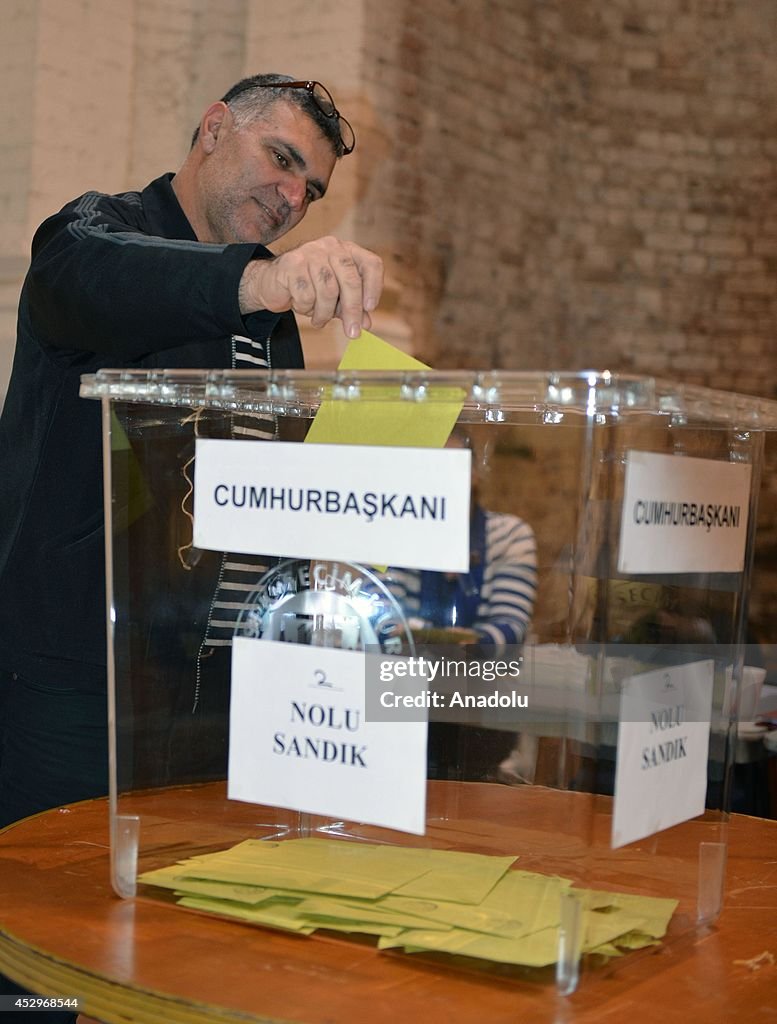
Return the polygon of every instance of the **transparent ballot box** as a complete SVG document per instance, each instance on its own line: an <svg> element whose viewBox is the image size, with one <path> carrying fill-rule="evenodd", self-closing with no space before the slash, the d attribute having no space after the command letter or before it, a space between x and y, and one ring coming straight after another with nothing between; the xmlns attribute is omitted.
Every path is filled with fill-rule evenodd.
<svg viewBox="0 0 777 1024"><path fill-rule="evenodd" d="M372 942L376 956L399 955L430 969L487 971L517 984L554 984L569 993L591 972L620 970L713 923L723 907L727 817L734 764L744 742L737 734L737 708L745 672L744 626L765 432L777 429L777 405L751 398L610 373L107 371L83 378L81 394L103 405L113 881L117 893L310 936L307 942Z"/></svg>

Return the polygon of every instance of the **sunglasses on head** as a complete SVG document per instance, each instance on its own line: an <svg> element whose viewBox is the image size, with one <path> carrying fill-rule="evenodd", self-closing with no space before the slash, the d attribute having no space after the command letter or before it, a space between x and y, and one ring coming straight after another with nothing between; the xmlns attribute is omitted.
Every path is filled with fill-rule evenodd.
<svg viewBox="0 0 777 1024"><path fill-rule="evenodd" d="M352 126L339 112L330 93L319 81L292 81L290 82L264 83L251 87L263 87L277 89L303 89L307 91L320 111L325 117L336 119L343 148L343 155L349 155L355 148L355 136Z"/></svg>

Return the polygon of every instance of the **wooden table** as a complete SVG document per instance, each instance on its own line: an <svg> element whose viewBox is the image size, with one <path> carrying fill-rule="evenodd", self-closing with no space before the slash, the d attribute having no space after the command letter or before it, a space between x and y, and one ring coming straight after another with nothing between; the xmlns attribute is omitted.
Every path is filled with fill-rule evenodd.
<svg viewBox="0 0 777 1024"><path fill-rule="evenodd" d="M560 997L552 984L450 969L403 955L379 953L370 944L338 939L299 937L187 912L158 902L118 899L109 885L108 802L97 799L31 817L0 832L0 971L35 992L81 997L81 1011L105 1021L137 1024L280 1021L331 1024L344 1022L448 1024L452 1022L602 1024L610 1022L770 1022L777 1021L777 822L735 815L730 824L726 906L718 924L711 930L630 958L629 968L589 975L573 996Z"/></svg>

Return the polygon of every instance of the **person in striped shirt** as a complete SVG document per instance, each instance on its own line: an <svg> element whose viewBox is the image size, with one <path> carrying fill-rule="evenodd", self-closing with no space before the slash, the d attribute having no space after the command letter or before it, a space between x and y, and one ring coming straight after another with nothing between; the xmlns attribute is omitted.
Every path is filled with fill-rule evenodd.
<svg viewBox="0 0 777 1024"><path fill-rule="evenodd" d="M480 501L481 473L473 451L470 523L470 571L461 574L390 568L386 581L404 611L420 651L426 646L460 645L488 658L517 658L529 631L537 585L537 548L533 528L517 515L486 510ZM500 778L500 763L509 756L516 742L515 734L450 722L430 722L428 742L429 775L434 778ZM463 427L456 427L448 441L447 447L471 447L471 437Z"/></svg>
<svg viewBox="0 0 777 1024"><path fill-rule="evenodd" d="M484 510L479 504L473 504L470 525L470 566L468 574L461 574L392 569L390 575L391 586L419 639L437 638L448 641L491 645L495 656L509 646L523 644L530 622L536 588L536 544L533 530L528 523L514 515Z"/></svg>

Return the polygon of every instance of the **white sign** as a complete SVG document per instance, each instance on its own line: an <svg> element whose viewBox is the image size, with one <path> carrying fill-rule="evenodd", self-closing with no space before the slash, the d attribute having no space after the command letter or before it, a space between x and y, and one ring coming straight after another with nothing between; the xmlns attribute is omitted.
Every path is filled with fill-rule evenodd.
<svg viewBox="0 0 777 1024"><path fill-rule="evenodd" d="M469 570L469 543L471 452L466 449L426 449L198 439L196 443L193 546L207 549L302 558L313 558L454 572Z"/></svg>
<svg viewBox="0 0 777 1024"><path fill-rule="evenodd" d="M621 847L704 813L707 784L707 768L714 673L714 662L710 660L656 670L623 680L620 703L612 830L612 848Z"/></svg>
<svg viewBox="0 0 777 1024"><path fill-rule="evenodd" d="M746 464L630 450L627 457L618 567L619 572L640 573L741 572L744 566L750 490L751 466Z"/></svg>
<svg viewBox="0 0 777 1024"><path fill-rule="evenodd" d="M232 663L228 781L228 798L380 826L423 835L425 828L427 722L365 722L365 655L336 649L235 637L232 646Z"/></svg>

